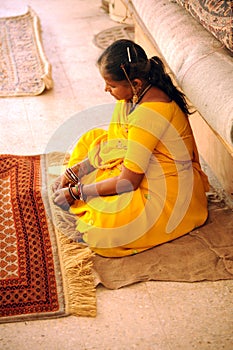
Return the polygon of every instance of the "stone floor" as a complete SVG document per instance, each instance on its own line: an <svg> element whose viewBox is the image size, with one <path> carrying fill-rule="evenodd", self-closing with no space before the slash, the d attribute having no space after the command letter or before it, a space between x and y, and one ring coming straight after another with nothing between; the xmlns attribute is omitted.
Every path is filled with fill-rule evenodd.
<svg viewBox="0 0 233 350"><path fill-rule="evenodd" d="M85 350L97 349L110 350L138 349L143 350L184 350L195 349L206 350L233 349L233 316L232 303L233 281L219 281L198 283L152 282L142 283L114 291L98 286L97 291L98 312L96 318L71 317L49 320L4 324L0 325L0 350L30 349L35 350ZM16 15L25 12L26 5L30 5L37 13L41 20L44 49L53 69L54 89L36 97L1 98L0 103L0 153L25 154L37 154L69 145L61 140L72 141L86 128L104 124L109 120L108 111L112 106L112 98L104 92L104 84L95 65L96 60L102 50L94 45L94 38L99 32L117 25L101 7L101 0L20 0L0 0L0 16ZM72 135L73 117L78 115L78 122ZM86 109L87 113L81 114Z"/></svg>

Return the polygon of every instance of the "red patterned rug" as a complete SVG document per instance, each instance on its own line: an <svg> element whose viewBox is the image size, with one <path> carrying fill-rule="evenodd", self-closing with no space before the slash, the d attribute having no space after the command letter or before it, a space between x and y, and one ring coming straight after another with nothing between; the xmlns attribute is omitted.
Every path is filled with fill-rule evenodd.
<svg viewBox="0 0 233 350"><path fill-rule="evenodd" d="M4 155L0 157L0 276L0 322L9 322L21 320L59 317L71 314L86 316L95 314L95 304L93 292L91 296L91 302L88 308L84 295L80 295L80 284L76 290L76 300L74 291L72 290L76 310L70 306L69 293L70 289L65 270L63 251L57 238L57 232L49 213L49 206L47 201L48 193L46 178L46 162L47 156L25 156ZM76 274L75 278L83 287L82 272ZM84 263L81 258L79 265ZM69 239L65 238L70 244Z"/></svg>

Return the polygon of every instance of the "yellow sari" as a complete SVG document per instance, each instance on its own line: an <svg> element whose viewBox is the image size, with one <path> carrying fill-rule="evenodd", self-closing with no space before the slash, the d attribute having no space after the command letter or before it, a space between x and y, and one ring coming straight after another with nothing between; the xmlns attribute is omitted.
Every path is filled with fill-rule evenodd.
<svg viewBox="0 0 233 350"><path fill-rule="evenodd" d="M188 119L180 109L175 102L166 103L160 102L151 102L143 103L135 109L132 113L128 114L128 105L123 101L117 101L115 109L108 130L96 129L90 130L82 136L73 150L68 166L72 166L88 156L91 163L96 169L81 179L84 184L97 182L120 174L122 164L133 172L146 174L137 190L117 195L93 197L88 199L86 203L77 200L71 207L70 211L77 216L77 230L83 234L84 241L88 243L92 250L103 256L117 257L135 254L186 234L204 223L208 215L206 193L208 189L208 179L201 169L196 145Z"/></svg>

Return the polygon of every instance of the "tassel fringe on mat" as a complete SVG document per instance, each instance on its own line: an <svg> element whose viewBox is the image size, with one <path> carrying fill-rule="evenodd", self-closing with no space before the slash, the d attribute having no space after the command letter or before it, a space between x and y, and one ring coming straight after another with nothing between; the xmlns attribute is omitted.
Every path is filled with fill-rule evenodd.
<svg viewBox="0 0 233 350"><path fill-rule="evenodd" d="M67 313L78 316L96 316L96 294L92 264L93 266L92 258L94 254L89 247L75 241L77 234L75 227L76 225L74 216L54 205L51 199L51 184L56 177L52 173L48 174L47 183L51 183L48 187L48 199L50 204L52 218L56 233L59 253L63 278L65 298L67 301ZM47 165L42 167L46 169L51 169L55 165L61 164L61 153L51 153L45 157Z"/></svg>

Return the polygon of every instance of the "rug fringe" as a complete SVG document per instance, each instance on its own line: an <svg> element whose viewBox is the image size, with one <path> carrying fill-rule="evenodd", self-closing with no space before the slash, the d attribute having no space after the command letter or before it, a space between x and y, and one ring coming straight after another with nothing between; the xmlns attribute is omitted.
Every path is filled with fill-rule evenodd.
<svg viewBox="0 0 233 350"><path fill-rule="evenodd" d="M66 310L67 314L79 316L88 316L95 317L97 308L96 303L96 299L95 278L92 267L94 254L89 247L76 241L78 234L76 230L76 217L67 211L63 210L54 204L52 198L51 184L53 179L53 175L47 173L47 179L48 201L51 213L50 213L53 223L57 239L58 252L62 273L63 283L63 287L65 295L66 305ZM47 154L44 158L45 163L43 167L48 170L49 166L65 164L68 155L58 152L54 152L51 154Z"/></svg>
<svg viewBox="0 0 233 350"><path fill-rule="evenodd" d="M73 315L80 316L89 316L96 317L96 294L94 284L94 278L92 272L92 266L91 257L94 255L90 249L70 239L58 230L56 230L58 236L60 252L62 259L62 265L65 288L65 294L68 301L67 308L67 312Z"/></svg>

